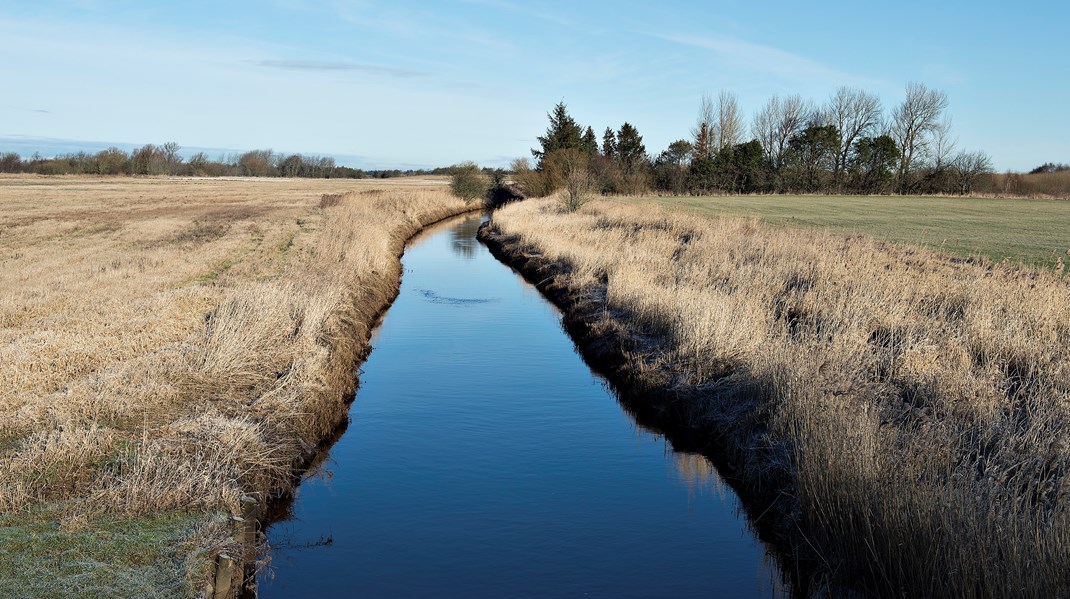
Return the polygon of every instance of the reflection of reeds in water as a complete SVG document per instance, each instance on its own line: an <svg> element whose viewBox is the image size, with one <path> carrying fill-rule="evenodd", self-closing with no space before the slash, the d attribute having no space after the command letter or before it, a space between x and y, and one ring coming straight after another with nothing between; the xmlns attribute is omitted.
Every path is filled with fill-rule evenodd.
<svg viewBox="0 0 1070 599"><path fill-rule="evenodd" d="M700 454L691 453L673 452L673 462L678 478L687 485L690 494L703 494L712 488L723 501L726 495L726 488L725 483L712 463L706 458Z"/></svg>
<svg viewBox="0 0 1070 599"><path fill-rule="evenodd" d="M737 517L741 517L739 503L713 464L701 454L672 451L672 460L677 477L687 485L690 497L701 496L712 490L716 493L719 499L724 502L731 498ZM772 598L791 597L791 590L782 575L782 567L775 555L765 549L761 562L755 574L760 594ZM747 530L752 534L756 534L750 520L744 520Z"/></svg>

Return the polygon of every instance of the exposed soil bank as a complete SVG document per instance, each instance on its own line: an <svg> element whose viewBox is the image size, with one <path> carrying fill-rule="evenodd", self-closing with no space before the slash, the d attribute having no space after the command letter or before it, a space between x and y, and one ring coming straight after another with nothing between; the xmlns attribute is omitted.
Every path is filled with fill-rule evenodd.
<svg viewBox="0 0 1070 599"><path fill-rule="evenodd" d="M663 341L640 330L626 314L606 308L606 285L578 288L570 285L570 265L546 258L537 247L524 244L518 236L503 234L490 220L479 229L478 237L498 260L513 268L562 311L563 324L589 364L608 378L625 408L643 425L662 431L675 449L705 454L741 499L745 513L761 539L776 550L796 596L804 597L819 593L821 585L813 580L817 556L796 533L797 508L790 499L792 482L783 465L789 460L784 452L753 445L763 437L766 426L757 412L757 402L745 401L730 413L716 419L706 418L712 390L696 388L673 380L671 373L651 373L648 366L636 360L642 350ZM745 398L746 388L713 390L718 394Z"/></svg>

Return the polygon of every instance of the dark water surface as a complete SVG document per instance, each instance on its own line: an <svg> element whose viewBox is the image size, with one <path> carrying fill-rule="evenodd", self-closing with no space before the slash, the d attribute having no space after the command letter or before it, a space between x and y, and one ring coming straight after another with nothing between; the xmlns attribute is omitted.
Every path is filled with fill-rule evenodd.
<svg viewBox="0 0 1070 599"><path fill-rule="evenodd" d="M776 567L739 512L736 499L702 456L674 453L662 437L639 427L619 405L604 381L586 366L560 325L560 315L533 288L492 257L474 238L479 218L451 221L424 234L406 249L402 290L376 335L351 412L351 424L320 467L300 484L291 519L270 526L271 573L260 575L260 597L343 596L468 597L770 597L784 594Z"/></svg>

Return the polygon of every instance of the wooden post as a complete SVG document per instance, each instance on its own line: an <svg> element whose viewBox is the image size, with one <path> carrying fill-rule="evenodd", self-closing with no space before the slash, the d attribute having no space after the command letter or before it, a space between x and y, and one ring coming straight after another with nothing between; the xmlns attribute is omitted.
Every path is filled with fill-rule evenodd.
<svg viewBox="0 0 1070 599"><path fill-rule="evenodd" d="M241 503L242 532L238 540L242 543L243 547L247 554L247 558L251 556L255 559L257 517L259 502L255 497L246 495L242 498Z"/></svg>
<svg viewBox="0 0 1070 599"><path fill-rule="evenodd" d="M231 557L222 553L217 557L216 573L213 591L213 599L231 599L232 584L235 562Z"/></svg>

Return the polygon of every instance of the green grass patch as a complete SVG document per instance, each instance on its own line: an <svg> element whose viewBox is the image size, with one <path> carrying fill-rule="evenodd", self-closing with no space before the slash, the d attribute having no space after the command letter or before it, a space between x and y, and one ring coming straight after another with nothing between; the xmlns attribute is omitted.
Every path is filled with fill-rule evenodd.
<svg viewBox="0 0 1070 599"><path fill-rule="evenodd" d="M198 552L191 551L192 539L210 517L205 514L165 513L146 518L130 519L108 516L83 519L66 515L60 506L35 507L20 514L0 516L0 597L180 597L194 594L190 587L187 560Z"/></svg>
<svg viewBox="0 0 1070 599"><path fill-rule="evenodd" d="M285 254L293 247L295 238L297 234L297 231L293 231L277 246L276 251L281 254Z"/></svg>
<svg viewBox="0 0 1070 599"><path fill-rule="evenodd" d="M734 215L756 216L768 224L824 228L862 234L893 242L923 245L963 257L982 256L997 261L1007 260L1044 268L1056 267L1060 259L1064 262L1070 260L1070 202L1059 200L999 199L881 196L687 196L667 197L620 198L616 201L632 203L653 202L675 210L688 211L705 216Z"/></svg>
<svg viewBox="0 0 1070 599"><path fill-rule="evenodd" d="M211 270L198 276L194 279L194 283L199 284L207 284L215 281L233 267L243 257L251 251L249 250L241 252L238 256L225 259L218 264Z"/></svg>
<svg viewBox="0 0 1070 599"><path fill-rule="evenodd" d="M196 284L206 284L213 283L237 264L243 259L254 252L259 249L263 242L264 236L262 231L258 228L254 228L252 231L251 243L239 249L237 253L221 261L209 271L196 277L193 282Z"/></svg>

